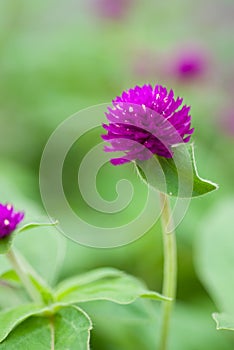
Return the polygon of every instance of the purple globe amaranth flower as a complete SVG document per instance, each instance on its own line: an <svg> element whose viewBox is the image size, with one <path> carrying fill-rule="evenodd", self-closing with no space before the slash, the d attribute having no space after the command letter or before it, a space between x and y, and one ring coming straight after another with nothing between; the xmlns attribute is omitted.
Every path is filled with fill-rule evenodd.
<svg viewBox="0 0 234 350"><path fill-rule="evenodd" d="M24 213L22 212L18 212L14 211L14 209L12 205L8 204L4 205L0 203L0 239L10 235L16 228L18 224L22 221L24 217Z"/></svg>
<svg viewBox="0 0 234 350"><path fill-rule="evenodd" d="M233 108L231 105L230 107L222 108L222 109L219 114L216 121L217 121L217 127L227 136L233 138L234 136L234 113Z"/></svg>
<svg viewBox="0 0 234 350"><path fill-rule="evenodd" d="M132 3L132 0L96 0L93 4L96 10L96 12L100 17L108 19L116 20L120 20L128 13Z"/></svg>
<svg viewBox="0 0 234 350"><path fill-rule="evenodd" d="M107 130L107 134L102 135L103 140L108 141L111 146L105 146L104 150L107 152L120 151L124 151L125 155L123 157L111 159L112 165L118 165L137 160L146 160L150 158L155 154L167 158L173 158L173 146L180 143L185 143L189 141L194 129L191 128L191 116L189 115L190 107L182 105L183 99L179 97L175 99L172 89L168 92L166 88L160 85L153 87L150 85L145 85L141 87L137 86L135 88L124 91L120 97L116 97L112 102L113 106L108 108L108 112L105 114L110 124L103 124L104 129Z"/></svg>
<svg viewBox="0 0 234 350"><path fill-rule="evenodd" d="M175 51L174 55L170 55L173 57L168 64L168 75L173 76L182 81L191 81L195 79L203 77L208 71L209 66L208 62L211 63L207 52L201 48L193 46L195 47L188 47L180 49L177 53Z"/></svg>

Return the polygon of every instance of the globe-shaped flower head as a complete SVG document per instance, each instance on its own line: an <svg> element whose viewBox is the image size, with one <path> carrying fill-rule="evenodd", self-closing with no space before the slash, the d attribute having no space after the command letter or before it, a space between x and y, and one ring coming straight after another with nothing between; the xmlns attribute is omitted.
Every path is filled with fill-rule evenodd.
<svg viewBox="0 0 234 350"><path fill-rule="evenodd" d="M24 213L22 212L18 212L14 211L14 209L12 205L8 204L4 205L0 203L0 239L5 237L11 234L16 228L18 224L22 221L24 217Z"/></svg>
<svg viewBox="0 0 234 350"><path fill-rule="evenodd" d="M112 165L118 165L137 160L147 160L155 154L166 158L173 158L173 146L183 142L185 143L189 141L194 129L191 128L190 106L182 105L183 99L179 97L175 99L172 89L168 92L166 88L160 85L153 87L150 85L145 85L141 87L137 86L135 88L124 91L120 97L116 97L112 102L113 106L108 108L108 112L105 114L110 124L103 124L104 129L107 130L107 134L101 136L103 139L109 142L111 146L105 146L104 150L107 152L122 151L125 153L123 157L111 159Z"/></svg>
<svg viewBox="0 0 234 350"><path fill-rule="evenodd" d="M194 47L189 47L181 50L177 54L175 53L173 62L171 62L171 66L169 70L169 73L178 79L182 82L194 81L196 79L204 77L208 72L208 59L209 59L208 55L204 50Z"/></svg>

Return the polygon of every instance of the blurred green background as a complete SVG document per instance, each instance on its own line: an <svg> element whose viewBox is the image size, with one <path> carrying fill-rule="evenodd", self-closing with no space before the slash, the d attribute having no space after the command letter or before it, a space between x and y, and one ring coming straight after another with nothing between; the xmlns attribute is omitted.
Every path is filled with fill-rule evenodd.
<svg viewBox="0 0 234 350"><path fill-rule="evenodd" d="M220 190L201 198L192 200L189 210L177 230L178 250L178 301L172 326L171 349L189 350L206 349L234 349L234 337L231 332L217 331L210 314L215 311L227 311L233 307L234 297L229 297L233 291L233 250L227 248L234 247L234 234L232 214L234 210L233 188L234 170L234 109L233 104L234 82L234 47L233 30L234 0L177 1L103 0L49 0L45 1L13 0L1 0L0 5L0 172L0 200L16 203L17 207L25 210L27 220L45 215L41 201L38 180L40 158L49 136L62 121L83 108L110 101L123 90L144 83L161 84L174 89L176 95L183 96L186 103L191 106L192 123L195 128L194 140L198 168L201 175L219 184ZM163 264L160 226L157 222L151 231L135 242L126 246L107 250L84 247L67 240L54 230L36 230L18 238L16 243L32 263L52 284L65 277L100 266L112 266L126 271L144 280L150 288L160 291ZM118 306L108 303L90 304L85 307L95 321L91 340L93 349L109 350L130 349L154 349L159 329L159 305L143 302L138 302L131 306ZM76 184L78 166L86 152L100 141L101 128L87 135L77 142L67 157L64 168L64 189L71 206L85 218L99 224L113 219L91 210L82 199ZM106 200L115 199L115 182L124 177L132 181L136 191L130 206L115 219L116 225L135 215L141 207L146 190L128 165L116 168L107 164L97 180L98 190ZM1 290L0 306L6 306L6 295ZM181 63L190 65L186 72L180 70ZM18 303L13 295L10 303ZM0 269L6 268L3 261Z"/></svg>

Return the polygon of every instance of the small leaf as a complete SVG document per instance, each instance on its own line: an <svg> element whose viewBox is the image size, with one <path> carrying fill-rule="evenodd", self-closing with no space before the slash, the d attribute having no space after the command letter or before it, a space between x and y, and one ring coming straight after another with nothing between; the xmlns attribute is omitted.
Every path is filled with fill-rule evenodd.
<svg viewBox="0 0 234 350"><path fill-rule="evenodd" d="M56 221L52 223L29 223L21 227L20 227L14 231L9 235L5 237L0 239L0 254L6 254L9 250L11 247L14 237L19 233L24 232L31 229L40 227L55 226L59 223Z"/></svg>
<svg viewBox="0 0 234 350"><path fill-rule="evenodd" d="M15 287L19 287L21 286L21 282L18 276L14 270L9 270L1 274L0 275L0 281L2 281L8 283L10 284L8 285Z"/></svg>
<svg viewBox="0 0 234 350"><path fill-rule="evenodd" d="M217 189L218 187L216 184L202 178L198 174L195 159L193 143L188 146L183 144L178 146L174 147L173 151L174 153L173 158L169 158L161 157L156 155L147 161L135 163L136 168L139 175L144 182L164 193L166 193L172 196L184 198L197 197L205 194Z"/></svg>
<svg viewBox="0 0 234 350"><path fill-rule="evenodd" d="M216 323L216 329L219 330L230 330L234 331L234 315L230 315L223 313L213 313L212 316Z"/></svg>
<svg viewBox="0 0 234 350"><path fill-rule="evenodd" d="M40 350L56 349L57 350L71 349L82 350L89 350L90 331L92 328L91 320L85 312L76 306L72 306L61 309L58 313L53 316L47 317L31 317L26 320L13 331L0 346L0 350L23 350L27 349Z"/></svg>
<svg viewBox="0 0 234 350"><path fill-rule="evenodd" d="M68 279L60 284L55 292L55 300L64 303L69 304L92 301L93 300L107 300L121 304L128 304L134 302L138 297L149 298L156 300L171 300L158 293L152 291L148 291L144 284L137 279L120 271L114 269L110 269L99 269L74 278Z"/></svg>
<svg viewBox="0 0 234 350"><path fill-rule="evenodd" d="M18 229L17 232L19 233L35 228L54 226L58 225L58 221L54 221L56 222L48 223L30 223L26 224Z"/></svg>
<svg viewBox="0 0 234 350"><path fill-rule="evenodd" d="M46 309L42 307L44 306L33 304L35 303L31 303L22 305L9 309L0 312L0 342L2 342L15 327L26 319L33 315L40 314Z"/></svg>

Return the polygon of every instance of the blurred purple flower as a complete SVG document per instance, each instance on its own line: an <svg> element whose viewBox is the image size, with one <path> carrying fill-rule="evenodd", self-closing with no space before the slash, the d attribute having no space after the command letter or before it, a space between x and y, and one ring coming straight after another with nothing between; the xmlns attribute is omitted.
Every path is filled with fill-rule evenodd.
<svg viewBox="0 0 234 350"><path fill-rule="evenodd" d="M14 211L14 209L12 205L8 204L4 205L0 203L0 239L5 237L11 234L16 228L18 224L22 221L24 217L24 213L22 212L18 212Z"/></svg>
<svg viewBox="0 0 234 350"><path fill-rule="evenodd" d="M100 17L115 20L119 20L123 18L128 11L130 6L132 2L132 0L91 0L95 2L94 7L96 11L96 12Z"/></svg>
<svg viewBox="0 0 234 350"><path fill-rule="evenodd" d="M172 61L168 62L168 73L178 79L182 81L187 81L202 77L208 69L208 61L207 54L201 48L189 47L182 49L177 53L174 53Z"/></svg>
<svg viewBox="0 0 234 350"><path fill-rule="evenodd" d="M134 88L123 92L121 96L112 101L113 107L109 107L106 114L109 124L103 124L104 129L107 130L107 134L101 136L112 145L104 147L105 152L124 151L126 156L110 160L113 165L120 165L135 160L145 160L150 158L155 154L170 159L173 155L172 146L179 143L188 142L193 132L191 128L191 116L189 115L190 107L182 105L183 99L179 97L175 100L174 93L171 89L168 93L166 88L160 85L153 87L150 85L145 85L141 87L137 86Z"/></svg>
<svg viewBox="0 0 234 350"><path fill-rule="evenodd" d="M227 135L231 137L234 137L234 111L233 107L229 107L231 108L224 109L220 112L220 116L219 116L217 125L219 129L220 129Z"/></svg>

